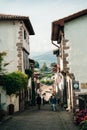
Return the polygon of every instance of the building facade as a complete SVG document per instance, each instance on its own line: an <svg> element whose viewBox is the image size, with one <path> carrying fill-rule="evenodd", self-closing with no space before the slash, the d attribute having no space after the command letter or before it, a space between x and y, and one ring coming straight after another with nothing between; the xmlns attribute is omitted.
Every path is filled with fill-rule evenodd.
<svg viewBox="0 0 87 130"><path fill-rule="evenodd" d="M80 94L79 91L83 92L84 94L84 91L87 91L87 80L86 65L87 67L86 50L87 46L86 44L87 38L86 40L87 30L86 32L87 25L86 27L87 19L87 9L81 11L76 13L53 22L52 25L52 35L51 39L53 44L59 49L60 56L62 59L63 66L63 70L61 72L63 75L65 83L64 84L64 89L65 97L67 102L68 107L74 107L74 101L71 101L72 97L74 97L75 99L75 92L78 93ZM73 90L73 82L77 82L76 81L78 82L76 86L75 84L76 90L76 92L75 89ZM69 92L71 98L70 99L68 93ZM72 104L72 106L69 106L68 104ZM76 99L77 101L77 94L76 95ZM79 82L79 87L78 85ZM69 97L69 100L66 99L68 99ZM78 105L78 100L77 103ZM84 71L83 69L84 67ZM73 93L71 92L73 91ZM69 49L66 49L67 48ZM61 69L61 66L60 67Z"/></svg>
<svg viewBox="0 0 87 130"><path fill-rule="evenodd" d="M21 72L25 73L25 70L29 68L29 61L30 47L29 49L30 45L29 40L30 35L34 35L34 31L31 23L29 17L13 15L6 15L0 14L0 52L1 52L5 51L7 54L5 59L4 59L5 61L10 63L6 68L7 72L21 71ZM24 103L24 101L22 99L24 99L24 95L22 94L25 92L21 92L20 98L19 96L12 95L12 99L11 102L9 96L7 96L7 105L11 104L10 103L14 104L15 108L14 108L15 110L13 111L17 111L21 109L23 109L25 108L22 108ZM2 95L1 93L1 97L2 99ZM21 101L20 99L21 98Z"/></svg>

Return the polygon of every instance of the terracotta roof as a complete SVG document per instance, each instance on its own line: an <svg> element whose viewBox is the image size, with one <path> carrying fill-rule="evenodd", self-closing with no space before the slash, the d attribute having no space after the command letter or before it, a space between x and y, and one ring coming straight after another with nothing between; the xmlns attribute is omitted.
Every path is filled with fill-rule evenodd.
<svg viewBox="0 0 87 130"><path fill-rule="evenodd" d="M0 21L12 20L17 21L15 20L20 20L21 21L22 20L27 28L30 35L34 35L35 34L31 23L29 17L25 16L12 15L0 14Z"/></svg>
<svg viewBox="0 0 87 130"><path fill-rule="evenodd" d="M58 20L52 22L52 33L51 40L55 40L54 41L58 40L59 31L62 30L63 32L64 23L71 21L82 16L87 15L87 9L83 10L79 12L75 13L71 15Z"/></svg>
<svg viewBox="0 0 87 130"><path fill-rule="evenodd" d="M84 15L87 15L87 9L86 9L84 10L83 10L79 12L75 13L71 15L58 20L53 22L53 23L58 24L62 26L64 26L64 23L67 22L71 21L71 20L75 19Z"/></svg>

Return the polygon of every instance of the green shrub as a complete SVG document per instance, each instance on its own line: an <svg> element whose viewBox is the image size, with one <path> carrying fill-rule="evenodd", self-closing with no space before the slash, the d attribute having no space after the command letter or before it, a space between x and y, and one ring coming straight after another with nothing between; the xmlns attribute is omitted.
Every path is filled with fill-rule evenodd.
<svg viewBox="0 0 87 130"><path fill-rule="evenodd" d="M6 75L0 75L0 85L3 86L4 86L6 79Z"/></svg>
<svg viewBox="0 0 87 130"><path fill-rule="evenodd" d="M87 120L85 120L81 122L79 126L80 126L80 130L87 130Z"/></svg>
<svg viewBox="0 0 87 130"><path fill-rule="evenodd" d="M39 81L42 83L48 85L52 85L53 84L53 80L50 79L44 80L44 78Z"/></svg>
<svg viewBox="0 0 87 130"><path fill-rule="evenodd" d="M8 95L15 94L19 91L24 90L22 89L27 88L28 79L27 75L23 74L25 73L19 72L13 72L7 75L6 76L5 85L4 85L6 89L6 91Z"/></svg>

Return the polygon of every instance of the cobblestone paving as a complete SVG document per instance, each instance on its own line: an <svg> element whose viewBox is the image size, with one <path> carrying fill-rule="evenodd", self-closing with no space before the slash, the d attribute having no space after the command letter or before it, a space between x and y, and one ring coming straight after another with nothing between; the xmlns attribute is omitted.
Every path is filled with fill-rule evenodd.
<svg viewBox="0 0 87 130"><path fill-rule="evenodd" d="M78 127L73 124L72 118L72 114L70 112L62 111L58 111L54 112L50 110L50 106L46 105L42 107L40 111L36 108L30 109L32 110L27 110L21 113L15 114L12 119L0 125L0 130L78 130Z"/></svg>

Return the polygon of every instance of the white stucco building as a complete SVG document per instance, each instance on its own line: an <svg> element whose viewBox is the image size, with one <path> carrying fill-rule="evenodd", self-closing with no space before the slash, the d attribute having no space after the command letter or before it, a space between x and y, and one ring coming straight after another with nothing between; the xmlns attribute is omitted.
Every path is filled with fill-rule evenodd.
<svg viewBox="0 0 87 130"><path fill-rule="evenodd" d="M7 72L11 72L18 71L18 70L22 72L25 72L25 69L29 69L29 62L30 46L29 39L30 35L34 35L34 31L31 23L29 17L13 15L8 15L0 14L0 52L4 52L3 51L7 52L7 54L5 58L5 61L10 63L6 68ZM17 105L20 103L18 103L19 101L18 97L11 95L13 96L12 101L12 102L15 106L15 111L18 111L19 110L19 106L21 109L21 106ZM7 105L10 104L10 100L7 95ZM1 103L3 102L2 99L2 94L0 90L1 99Z"/></svg>
<svg viewBox="0 0 87 130"><path fill-rule="evenodd" d="M11 63L8 65L10 66L6 66L9 68L7 68L9 72L14 72L12 71L20 70L24 72L24 69L28 67L29 65L29 63L28 56L30 52L29 47L30 46L29 39L29 35L34 35L34 33L31 23L29 19L29 17L20 16L6 15L0 15L0 52L2 51L6 51L7 53L6 61Z"/></svg>
<svg viewBox="0 0 87 130"><path fill-rule="evenodd" d="M68 61L69 61L70 72L74 72L74 73L76 80L80 82L81 83L86 83L87 81L87 71L86 73L87 67L87 60L86 55L87 51L86 47L87 49L87 37L86 39L87 33L87 25L86 27L87 21L87 10L85 15L84 11L83 10L83 15L81 16L80 17L81 13L78 13L78 17L74 18L74 14L73 16L73 20L70 21L66 23L65 24L64 26L65 38L69 40L68 43L68 44L70 47L69 51L68 54L69 52L69 57Z"/></svg>
<svg viewBox="0 0 87 130"><path fill-rule="evenodd" d="M60 52L61 55L62 53L62 56L60 55L62 57L63 61L63 73L65 74L66 84L65 82L66 88L65 86L66 96L68 97L70 96L69 100L67 101L68 103L68 105L70 101L72 105L73 107L73 100L71 100L73 96L73 91L72 93L73 87L73 81L78 81L80 87L78 88L82 91L80 92L86 92L87 94L87 71L86 73L87 67L87 62L86 53L87 43L86 45L87 40L86 35L87 37L87 25L86 27L87 21L87 9L81 11L71 15L58 20L53 22L52 25L52 35L51 39L53 44L59 48ZM69 45L69 49L66 50L65 48L68 47ZM68 54L68 57L65 56Z"/></svg>

